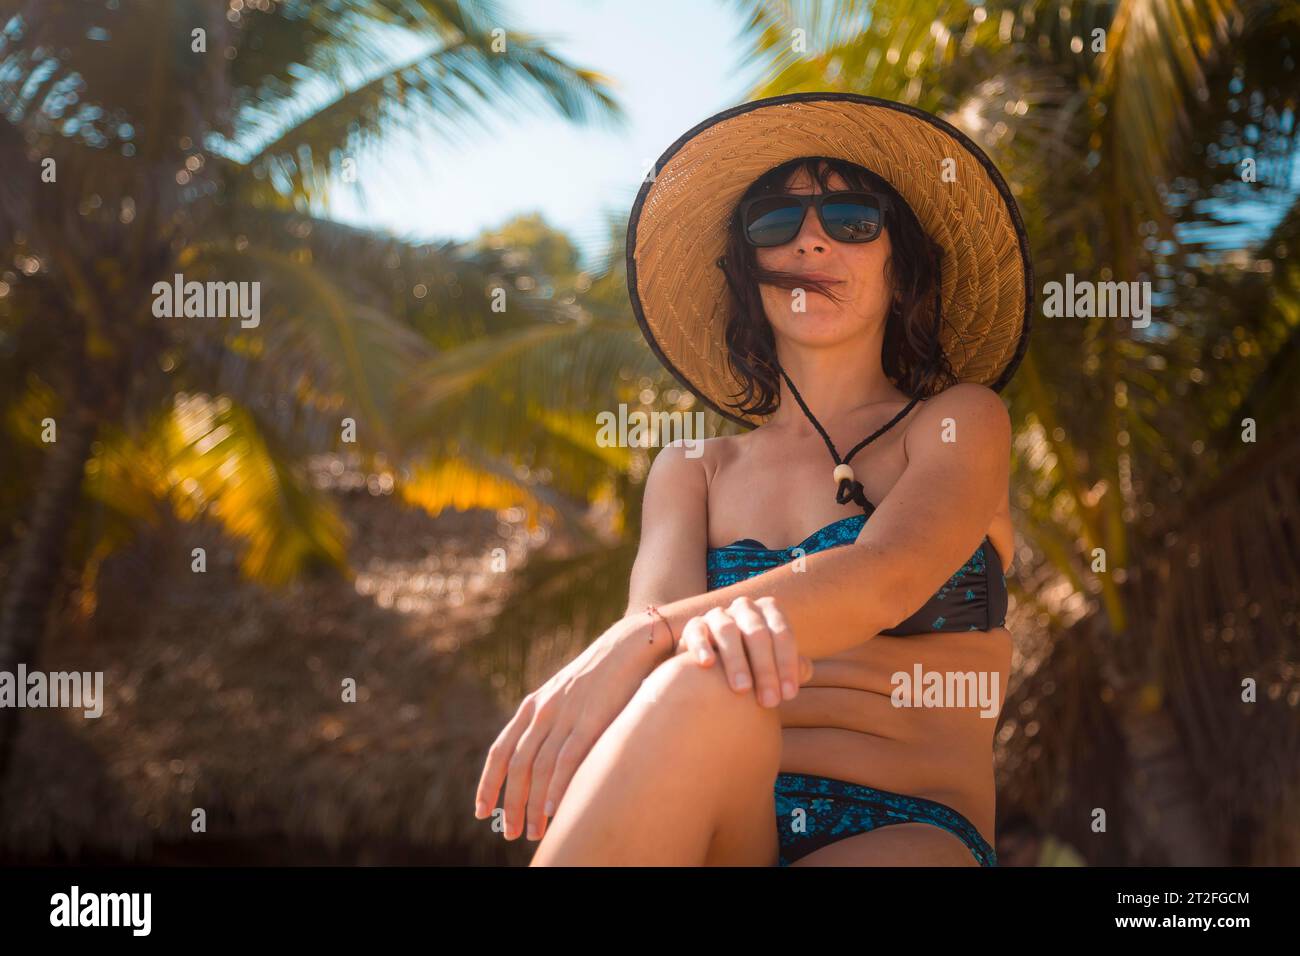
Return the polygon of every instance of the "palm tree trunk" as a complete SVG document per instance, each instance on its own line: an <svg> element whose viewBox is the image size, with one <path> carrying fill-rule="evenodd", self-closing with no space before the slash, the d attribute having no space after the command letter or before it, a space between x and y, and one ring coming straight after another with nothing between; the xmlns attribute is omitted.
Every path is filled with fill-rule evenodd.
<svg viewBox="0 0 1300 956"><path fill-rule="evenodd" d="M66 542L80 498L85 467L99 423L91 414L74 414L60 418L56 441L49 448L40 477L27 531L20 541L0 611L0 671L15 673L19 663L34 665L37 650L43 635L54 593L64 570ZM2 794L18 731L20 708L0 708L0 794Z"/></svg>
<svg viewBox="0 0 1300 956"><path fill-rule="evenodd" d="M1205 809L1198 782L1188 760L1175 724L1167 708L1148 699L1134 688L1121 696L1117 710L1118 723L1125 740L1132 777L1129 783L1129 809L1139 814L1136 827L1129 827L1132 855L1140 859L1159 857L1161 865L1182 866L1226 866L1226 854L1205 816Z"/></svg>

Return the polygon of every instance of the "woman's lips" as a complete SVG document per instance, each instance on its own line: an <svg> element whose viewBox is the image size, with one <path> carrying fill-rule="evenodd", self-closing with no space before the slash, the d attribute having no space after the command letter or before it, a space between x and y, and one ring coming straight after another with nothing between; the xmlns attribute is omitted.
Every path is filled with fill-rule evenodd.
<svg viewBox="0 0 1300 956"><path fill-rule="evenodd" d="M843 284L845 280L840 279L821 273L807 273L798 275L798 279L822 284L828 287L832 287ZM820 294L825 297L830 298L829 294L819 289L813 288L805 291L815 294Z"/></svg>

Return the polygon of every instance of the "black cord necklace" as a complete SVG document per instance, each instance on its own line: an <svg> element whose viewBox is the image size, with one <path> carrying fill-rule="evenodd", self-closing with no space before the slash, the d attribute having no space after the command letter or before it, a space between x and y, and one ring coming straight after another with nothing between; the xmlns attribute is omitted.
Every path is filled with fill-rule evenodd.
<svg viewBox="0 0 1300 956"><path fill-rule="evenodd" d="M914 396L904 408L887 423L855 446L841 459L828 434L809 409L782 366L776 365L801 409L823 438L836 464L833 475L837 485L836 502L844 505L851 500L858 504L869 517L874 510L874 506L866 499L862 484L856 480L852 467L847 463L855 454L891 428L907 415L920 399ZM935 263L936 274L934 320L936 349L940 348L939 332L941 328L942 302L942 255ZM936 366L932 360L932 369Z"/></svg>
<svg viewBox="0 0 1300 956"><path fill-rule="evenodd" d="M875 508L865 497L863 486L855 477L853 469L848 462L857 452L894 426L916 405L920 398L913 397L906 406L887 423L856 445L841 459L830 437L807 406L784 369L779 369L798 404L824 440L836 464L832 477L837 483L836 502L842 505L852 501L858 504L869 517Z"/></svg>

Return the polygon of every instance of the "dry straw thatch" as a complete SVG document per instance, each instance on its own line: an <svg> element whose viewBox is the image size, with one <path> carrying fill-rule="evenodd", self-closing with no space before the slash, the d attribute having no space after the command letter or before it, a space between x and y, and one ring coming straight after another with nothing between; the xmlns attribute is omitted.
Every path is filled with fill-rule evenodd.
<svg viewBox="0 0 1300 956"><path fill-rule="evenodd" d="M0 846L11 859L211 862L362 862L519 863L531 853L522 840L510 845L472 814L473 795L486 750L508 716L464 661L463 649L498 603L504 576L490 573L489 551L500 545L515 559L524 548L519 533L489 512L446 513L435 520L385 497L353 492L339 498L353 535L353 582L328 575L275 593L240 579L234 568L235 548L216 529L199 524L153 529L105 565L97 610L89 624L66 614L55 624L40 670L104 671L104 715L92 720L73 710L26 710L0 822ZM208 573L190 573L190 548L207 547ZM341 702L341 680L356 678L357 702ZM192 810L206 810L207 833L191 833Z"/></svg>

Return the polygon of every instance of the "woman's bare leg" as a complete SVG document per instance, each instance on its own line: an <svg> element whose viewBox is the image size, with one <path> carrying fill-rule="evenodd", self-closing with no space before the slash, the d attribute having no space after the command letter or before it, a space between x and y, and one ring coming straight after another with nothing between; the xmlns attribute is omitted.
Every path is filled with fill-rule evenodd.
<svg viewBox="0 0 1300 956"><path fill-rule="evenodd" d="M720 665L704 668L678 657L658 666L594 746L573 777L538 846L531 865L774 865L777 854L773 785L779 769L782 733L777 709L760 707L752 692L738 693L729 687Z"/></svg>

